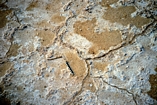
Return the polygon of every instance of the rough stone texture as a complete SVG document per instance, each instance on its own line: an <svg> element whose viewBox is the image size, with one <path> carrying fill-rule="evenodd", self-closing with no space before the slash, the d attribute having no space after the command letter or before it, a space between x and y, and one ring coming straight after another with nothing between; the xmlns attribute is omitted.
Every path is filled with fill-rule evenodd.
<svg viewBox="0 0 157 105"><path fill-rule="evenodd" d="M0 105L81 105L157 105L157 7L156 9L157 1L155 0L0 0Z"/></svg>

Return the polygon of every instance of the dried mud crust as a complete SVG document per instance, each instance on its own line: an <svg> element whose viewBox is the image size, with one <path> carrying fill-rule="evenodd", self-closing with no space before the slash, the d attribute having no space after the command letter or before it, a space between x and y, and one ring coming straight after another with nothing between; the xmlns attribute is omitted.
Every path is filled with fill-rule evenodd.
<svg viewBox="0 0 157 105"><path fill-rule="evenodd" d="M29 1L15 0L15 2L2 0L0 3L0 14L1 12L0 20L2 23L0 26L0 30L1 46L0 51L1 55L0 62L0 103L4 104L19 104L26 105L30 104L41 105L45 104L49 105L54 104L64 105L83 104L99 104L116 105L114 104L125 105L144 105L155 104L157 103L156 82L156 71L157 57L157 38L156 29L157 23L155 9L155 1L151 1L116 0L104 0L100 1L82 0L51 0L45 1L39 0Z"/></svg>
<svg viewBox="0 0 157 105"><path fill-rule="evenodd" d="M74 31L75 33L80 35L84 37L88 40L93 43L93 46L89 49L89 53L91 54L95 54L98 53L99 50L108 50L111 46L115 46L121 43L122 41L120 32L118 31L113 30L111 31L106 30L102 33L98 34L94 32L94 29L96 25L95 26L96 22L96 19L92 19L91 21L81 22L79 21L75 22L74 26L72 27L74 27Z"/></svg>
<svg viewBox="0 0 157 105"><path fill-rule="evenodd" d="M148 95L157 100L157 90L156 92L157 88L157 73L155 75L154 74L150 75L149 79L150 85L151 83L151 87L150 91L146 92L148 93ZM155 70L157 72L157 69L156 67Z"/></svg>
<svg viewBox="0 0 157 105"><path fill-rule="evenodd" d="M133 6L121 6L123 7L113 8L109 7L105 13L104 13L103 17L105 20L109 20L110 22L114 23L116 22L121 24L125 26L127 26L129 24L134 25L139 28L143 28L141 27L151 22L151 19L146 18L139 16L131 17L131 14L135 12L136 10L137 9ZM111 13L112 11L112 15Z"/></svg>
<svg viewBox="0 0 157 105"><path fill-rule="evenodd" d="M0 28L4 27L8 21L6 17L8 15L12 12L4 3L0 3L0 8L1 8L0 12L1 16L0 17L1 25L0 23Z"/></svg>

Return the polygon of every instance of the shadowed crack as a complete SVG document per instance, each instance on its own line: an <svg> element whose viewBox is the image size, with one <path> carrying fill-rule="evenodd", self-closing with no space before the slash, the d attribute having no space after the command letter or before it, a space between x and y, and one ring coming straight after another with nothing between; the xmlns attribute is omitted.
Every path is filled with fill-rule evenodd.
<svg viewBox="0 0 157 105"><path fill-rule="evenodd" d="M92 58L83 58L86 60L96 60L101 58L104 57L112 52L113 52L123 47L133 43L135 39L139 36L141 36L145 34L150 27L151 29L152 24L153 26L157 20L153 20L153 22L152 22L148 25L146 27L142 32L133 36L131 40L125 43L124 43L116 48L111 50L104 54L103 55Z"/></svg>
<svg viewBox="0 0 157 105"><path fill-rule="evenodd" d="M4 39L5 39L9 41L10 43L9 49L8 49L4 58L2 58L6 60L6 61L10 60L8 58L10 54L9 53L13 54L14 53L9 51L11 51L11 47L12 47L15 33L19 30L23 30L27 28L29 26L24 24L22 25L20 25L15 28L11 29L13 30L7 31L8 32L4 33L4 37L3 35ZM20 47L19 45L17 48ZM8 56L8 54L9 54L9 55Z"/></svg>
<svg viewBox="0 0 157 105"><path fill-rule="evenodd" d="M65 24L65 26L68 26L68 21L71 19L76 17L76 13L75 15L74 11L71 10L70 12L70 16L66 19Z"/></svg>
<svg viewBox="0 0 157 105"><path fill-rule="evenodd" d="M14 11L13 14L16 18L16 20L21 26L21 23L16 13L16 11Z"/></svg>
<svg viewBox="0 0 157 105"><path fill-rule="evenodd" d="M117 86L109 84L109 83L104 80L103 81L103 77L101 76L97 77L92 77L94 78L98 78L102 79L102 81L108 85L112 87L117 88L117 89L125 91L129 94L131 94L136 105L138 105L134 94L126 89L125 88L121 88Z"/></svg>
<svg viewBox="0 0 157 105"><path fill-rule="evenodd" d="M87 73L83 80L82 79L82 84L80 90L74 93L74 94L71 99L64 103L63 105L69 105L73 103L78 95L80 95L83 91L83 86L85 81L88 76L89 78L89 74L90 68L88 63L86 59L85 61L87 68Z"/></svg>
<svg viewBox="0 0 157 105"><path fill-rule="evenodd" d="M64 24L61 25L56 27L55 30L55 36L56 36L53 43L54 44L58 42L60 43L61 38L61 34L60 36L59 33L64 26Z"/></svg>
<svg viewBox="0 0 157 105"><path fill-rule="evenodd" d="M63 35L66 35L64 34L68 31L67 30L63 32L59 35L58 34L60 31L62 27L67 26L67 21L70 21L68 20L75 17L75 16L72 11L72 15L68 18L67 18L65 23L63 24L65 25L63 25L59 27L58 26L58 31L56 33L56 37L54 42L55 44L58 39L59 43L65 47L76 50L80 58L87 60L96 60L101 58L104 57L112 52L113 52L123 47L133 43L135 39L139 36L141 36L145 34L149 28L152 28L150 27L154 25L157 20L153 18L154 20L143 29L141 33L134 35L130 40L130 41L122 43L115 48L112 49L100 56L89 58L91 57L87 58L83 58L80 53L78 49L74 47L73 46L63 42L62 37L63 39Z"/></svg>
<svg viewBox="0 0 157 105"><path fill-rule="evenodd" d="M62 58L62 56L59 56L55 57L47 58L47 60L54 60Z"/></svg>
<svg viewBox="0 0 157 105"><path fill-rule="evenodd" d="M85 58L81 57L81 55L78 49L72 46L67 43L64 43L62 39L65 34L67 31L62 32L60 35L58 34L61 30L62 27L67 26L67 22L70 21L68 20L75 17L74 14L72 15L68 18L67 19L64 25L60 27L59 28L56 34L56 41L58 40L61 45L63 46L74 50L77 51L78 56L83 59L85 60L88 70L88 73L87 74L82 81L82 84L80 90L74 93L71 99L70 99L63 104L64 105L69 105L73 103L78 95L79 95L83 92L83 88L84 82L89 75L90 68L88 62L88 60L96 60L106 56L106 55L111 53L123 47L133 43L135 39L139 36L145 35L147 31L148 30L152 27L150 26L153 26L157 20L154 19L154 20L143 29L141 33L135 35L127 42L123 43L119 46L116 48L111 50L104 54L103 55L92 58ZM101 78L103 82L110 86L111 86L120 90L126 91L128 94L132 95L132 97L136 105L137 105L137 102L134 94L126 89L125 88L121 88L117 86L109 84L109 83L102 79L104 78L100 76L100 77L97 78ZM58 57L55 58L58 59Z"/></svg>
<svg viewBox="0 0 157 105"><path fill-rule="evenodd" d="M153 16L152 20L153 18L154 20L153 22L146 26L144 30L139 34L134 35L130 41L123 44L122 44L116 48L110 50L106 53L100 56L99 56L92 58L85 58L81 57L81 52L79 52L79 50L71 45L67 43L64 43L62 39L65 34L67 31L68 30L63 31L64 27L66 28L64 29L67 29L68 23L70 19L75 18L76 15L75 14L70 8L70 7L72 3L71 1L65 6L64 11L68 11L70 12L70 16L68 17L64 23L59 26L58 25L55 29L55 32L56 36L54 41L53 44L58 42L61 46L66 47L70 49L71 49L75 50L80 58L84 59L84 60L86 64L87 69L87 73L83 79L82 82L81 87L78 91L73 94L72 98L65 102L64 105L68 105L73 103L77 97L78 96L84 91L83 86L85 82L85 81L90 75L90 65L88 61L89 60L96 60L106 56L108 54L112 53L112 52L117 50L123 47L133 43L135 39L139 36L143 36L141 35L146 34L147 30L149 30L151 27L157 20L155 20ZM103 82L112 87L116 88L120 90L126 91L128 94L132 95L134 101L136 105L137 105L136 99L134 94L126 89L113 85L110 84L104 80L102 76L98 77L93 77L96 78L102 79ZM13 37L16 31L25 29L26 27L27 29L27 24L25 28L25 26L22 27L20 26L16 28L13 28L15 29L10 31L6 34L6 36L7 34L6 39L9 38L7 39L11 40L11 45L12 43ZM4 79L9 75L13 76L4 81L3 79L3 83L4 82L9 83L9 82L17 73L18 72L13 70L11 71L12 70L8 71L11 73L7 74L5 78ZM47 58L47 60L54 60L59 59L64 57L61 56L57 56L52 58ZM16 13L17 12L14 12L14 16L15 16L17 22L21 25L20 21ZM92 8L86 8L86 11L90 10ZM69 64L67 63L69 67L70 68ZM46 67L47 69L47 64ZM97 92L96 93L97 95Z"/></svg>
<svg viewBox="0 0 157 105"><path fill-rule="evenodd" d="M70 5L71 6L73 2L71 1L69 1L63 8L64 12L70 9Z"/></svg>

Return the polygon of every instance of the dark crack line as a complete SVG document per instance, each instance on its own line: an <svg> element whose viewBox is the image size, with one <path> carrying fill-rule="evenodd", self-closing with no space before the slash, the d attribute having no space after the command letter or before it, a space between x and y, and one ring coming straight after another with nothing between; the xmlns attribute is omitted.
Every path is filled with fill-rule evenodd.
<svg viewBox="0 0 157 105"><path fill-rule="evenodd" d="M124 42L123 44L114 49L110 50L106 53L100 56L91 58L83 58L86 60L96 60L101 58L104 57L112 52L113 52L121 48L126 44Z"/></svg>
<svg viewBox="0 0 157 105"><path fill-rule="evenodd" d="M14 34L19 30L23 30L29 26L27 25L21 25L19 26L18 26L12 30L11 29L11 33L10 31L4 34L3 38L4 36L4 40L5 39L9 40L11 44L9 47L8 51L6 53L5 57L8 58L8 56L7 56L11 48L11 46L13 43L14 38Z"/></svg>
<svg viewBox="0 0 157 105"><path fill-rule="evenodd" d="M65 22L65 26L68 26L68 21L71 19L76 17L76 13L75 15L74 11L71 10L72 15L67 18Z"/></svg>
<svg viewBox="0 0 157 105"><path fill-rule="evenodd" d="M67 30L63 32L59 35L60 39L59 43L60 45L68 48L72 50L75 50L77 53L79 57L83 59L80 54L79 50L71 45L65 42L63 42L63 36L66 34ZM85 60L85 59L84 58L84 60Z"/></svg>
<svg viewBox="0 0 157 105"><path fill-rule="evenodd" d="M85 60L88 70L88 72L84 79L82 81L82 85L79 91L75 92L75 93L72 98L63 104L64 105L70 105L75 100L77 96L81 94L83 90L83 87L85 79L89 76L89 72L90 68L88 62L86 61L91 60L99 59L101 58L112 52L117 50L123 47L133 43L133 42L136 38L137 37L143 34L145 34L148 29L154 24L156 20L155 20L148 25L146 27L140 34L137 34L134 36L132 38L128 43L124 43L118 47L112 50L111 50L103 55L98 57L92 58L86 58ZM63 36L66 32L62 32L64 33L61 33L61 35L58 35L58 38L60 38L60 44L71 49L76 50L80 58L81 57L83 59L80 55L78 49L77 49L74 47L70 45L67 45L69 44L63 42L62 38ZM125 91L129 94L131 94L136 105L137 105L137 102L133 93L132 93L126 89L122 88L112 85L105 81L104 81L102 77L98 77L102 79L102 81L110 86L111 86L120 90L124 90ZM60 30L61 29L59 29L58 34Z"/></svg>
<svg viewBox="0 0 157 105"><path fill-rule="evenodd" d="M16 20L21 26L21 23L17 15L16 16L16 12L14 10L13 14L16 18Z"/></svg>
<svg viewBox="0 0 157 105"><path fill-rule="evenodd" d="M69 1L63 8L64 12L70 9L70 5L71 6L73 2L71 1Z"/></svg>
<svg viewBox="0 0 157 105"><path fill-rule="evenodd" d="M73 11L69 8L70 9L66 9L71 6L73 2L71 1L64 7L63 8L64 12L70 10L71 10L71 14L72 13L65 21L62 25L58 26L55 30L57 29L56 34L56 38L54 39L54 43L52 44L59 42L61 44L62 43L62 39L63 35L67 32L67 28L66 29L66 31L62 32L59 36L59 33L63 27L68 27L66 26L68 25L68 21L73 18L77 16L75 15L74 11Z"/></svg>
<svg viewBox="0 0 157 105"><path fill-rule="evenodd" d="M137 37L142 35L146 33L146 32L157 20L153 20L153 22L152 22L148 25L146 27L142 32L133 36L131 40L127 43L127 42L122 44L122 45L116 48L111 50L104 54L103 55L91 58L85 58L83 59L90 60L96 60L101 58L104 57L112 52L113 52L123 47L133 43L133 42Z"/></svg>
<svg viewBox="0 0 157 105"><path fill-rule="evenodd" d="M90 73L90 68L88 63L86 59L85 61L87 68L87 73L85 77L83 78L81 87L79 91L75 92L72 98L63 104L64 105L69 105L73 102L75 101L76 97L82 93L83 92L83 88L84 82L89 75L90 74L89 71Z"/></svg>
<svg viewBox="0 0 157 105"><path fill-rule="evenodd" d="M59 57L47 58L47 60L54 60L62 58L62 56L57 56Z"/></svg>
<svg viewBox="0 0 157 105"><path fill-rule="evenodd" d="M133 42L136 38L137 37L142 35L145 34L148 29L156 22L156 20L152 20L154 21L152 22L146 26L146 27L141 33L134 35L132 39L129 41L127 45L130 44L134 43Z"/></svg>
<svg viewBox="0 0 157 105"><path fill-rule="evenodd" d="M133 93L124 88L121 88L117 86L109 84L109 83L102 79L104 78L101 76L98 77L92 77L95 78L101 78L103 82L112 87L117 88L117 89L126 91L128 94L131 94L134 101L136 105L138 105L135 97Z"/></svg>
<svg viewBox="0 0 157 105"><path fill-rule="evenodd" d="M53 44L57 43L59 41L60 43L60 37L59 33L60 31L64 26L64 24L63 24L59 26L58 26L53 30L55 30L55 34L56 38L55 36Z"/></svg>
<svg viewBox="0 0 157 105"><path fill-rule="evenodd" d="M96 60L106 56L107 55L123 47L133 43L136 38L137 37L142 35L146 33L146 32L157 20L154 19L153 22L152 22L146 26L146 28L140 33L133 36L129 42L120 43L122 44L113 49L108 51L108 52L103 54L103 55L91 58L90 57L88 58L83 58L80 54L79 50L76 48L68 44L63 42L62 38L63 36L67 31L62 33L60 34L62 35L57 35L56 33L57 36L56 41L59 37L59 40L60 44L61 44L65 47L75 50L76 50L79 56L80 57L85 60ZM59 29L58 34L60 30L61 29ZM74 17L69 17L72 18ZM62 28L64 25L61 27ZM65 25L66 27L66 24Z"/></svg>

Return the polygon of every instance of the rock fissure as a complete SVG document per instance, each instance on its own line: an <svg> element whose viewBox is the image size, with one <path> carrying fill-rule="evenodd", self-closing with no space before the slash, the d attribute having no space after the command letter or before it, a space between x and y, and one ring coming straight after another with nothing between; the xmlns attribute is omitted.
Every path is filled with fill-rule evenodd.
<svg viewBox="0 0 157 105"><path fill-rule="evenodd" d="M156 54L157 49L156 42L156 28L157 22L154 10L155 3L148 1L131 1L105 0L99 1L79 0L81 1L71 0L26 1L19 0L14 2L6 0L0 1L0 11L2 14L0 20L4 20L0 28L0 82L0 105L2 101L6 101L5 97L10 100L10 104L20 104L24 105L29 104L39 105L48 104L46 105L55 104L63 105L82 104L98 104L102 105L106 104L113 105L118 104L139 105L156 104L155 85L154 65L157 63ZM123 84L123 88L122 86L118 84ZM128 89L124 87L131 87Z"/></svg>
<svg viewBox="0 0 157 105"><path fill-rule="evenodd" d="M138 105L134 94L126 89L125 88L121 88L117 86L109 84L109 83L102 79L104 78L101 76L99 77L93 77L96 78L101 78L103 82L112 87L117 88L117 89L126 91L128 94L131 94L134 101L136 105Z"/></svg>

